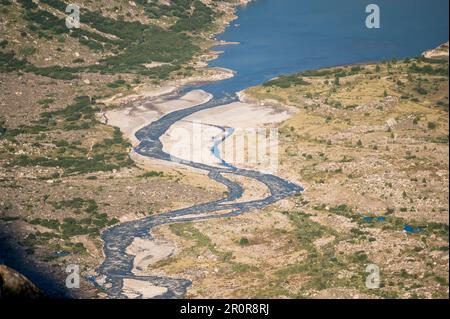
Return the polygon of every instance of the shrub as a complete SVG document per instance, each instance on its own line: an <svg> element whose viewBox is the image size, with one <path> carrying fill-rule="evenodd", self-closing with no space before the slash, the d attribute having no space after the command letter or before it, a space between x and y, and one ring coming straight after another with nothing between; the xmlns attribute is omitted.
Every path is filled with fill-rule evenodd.
<svg viewBox="0 0 450 319"><path fill-rule="evenodd" d="M112 88L116 88L124 86L126 86L126 81L121 79L120 79L118 80L117 80L113 82L107 84L108 87Z"/></svg>
<svg viewBox="0 0 450 319"><path fill-rule="evenodd" d="M423 95L427 95L428 93L428 91L424 88L420 86L419 86L414 89L414 90L420 94Z"/></svg>
<svg viewBox="0 0 450 319"><path fill-rule="evenodd" d="M0 72L10 72L22 70L27 64L27 62L25 61L16 59L14 53L12 52L0 52Z"/></svg>
<svg viewBox="0 0 450 319"><path fill-rule="evenodd" d="M162 177L164 175L163 172L152 171L148 171L138 177L146 178L157 177Z"/></svg>
<svg viewBox="0 0 450 319"><path fill-rule="evenodd" d="M246 237L242 237L241 239L240 237L239 244L241 246L246 246L250 244L250 242Z"/></svg>
<svg viewBox="0 0 450 319"><path fill-rule="evenodd" d="M60 224L58 220L52 219L46 219L36 218L32 220L31 219L30 223L35 225L39 225L52 229L59 229Z"/></svg>
<svg viewBox="0 0 450 319"><path fill-rule="evenodd" d="M271 86L275 86L281 88L288 88L292 86L293 85L309 85L310 83L306 81L302 78L295 75L291 75L287 76L282 76L276 79L267 82L262 85L266 87Z"/></svg>
<svg viewBox="0 0 450 319"><path fill-rule="evenodd" d="M77 58L73 60L72 63L84 63L85 62L84 59L80 58Z"/></svg>
<svg viewBox="0 0 450 319"><path fill-rule="evenodd" d="M54 144L58 147L65 147L69 146L69 142L65 140L60 140L58 141Z"/></svg>

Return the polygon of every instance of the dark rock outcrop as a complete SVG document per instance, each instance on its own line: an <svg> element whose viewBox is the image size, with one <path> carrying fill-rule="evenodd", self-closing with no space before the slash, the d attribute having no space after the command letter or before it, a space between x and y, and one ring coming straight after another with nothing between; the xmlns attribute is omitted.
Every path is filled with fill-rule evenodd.
<svg viewBox="0 0 450 319"><path fill-rule="evenodd" d="M45 297L44 293L40 289L24 276L18 272L10 268L5 265L0 265L0 299L40 299Z"/></svg>

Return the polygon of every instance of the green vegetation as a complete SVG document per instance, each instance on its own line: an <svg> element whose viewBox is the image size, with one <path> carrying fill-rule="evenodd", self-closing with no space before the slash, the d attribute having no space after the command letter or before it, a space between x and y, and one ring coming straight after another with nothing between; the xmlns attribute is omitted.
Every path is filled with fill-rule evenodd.
<svg viewBox="0 0 450 319"><path fill-rule="evenodd" d="M433 122L428 122L427 126L428 128L428 129L432 130L436 129L437 125Z"/></svg>
<svg viewBox="0 0 450 319"><path fill-rule="evenodd" d="M334 68L315 70L308 70L300 72L297 74L298 76L311 77L319 77L332 78L330 77L339 78L353 75L364 72L365 68L361 66L352 66L349 71L343 68Z"/></svg>
<svg viewBox="0 0 450 319"><path fill-rule="evenodd" d="M98 205L95 201L91 199L87 200L78 197L70 200L65 200L57 202L50 202L51 205L56 209L68 209L66 208L74 209L78 211L82 210L83 208L85 212L90 213L96 213L98 209Z"/></svg>
<svg viewBox="0 0 450 319"><path fill-rule="evenodd" d="M37 103L43 107L46 108L55 101L53 100L55 99L50 98L46 98L44 99L38 100Z"/></svg>
<svg viewBox="0 0 450 319"><path fill-rule="evenodd" d="M282 76L273 80L267 82L262 85L266 87L273 86L275 86L281 88L288 88L292 86L299 85L309 85L309 83L304 80L302 78L295 75L289 75L287 76Z"/></svg>
<svg viewBox="0 0 450 319"><path fill-rule="evenodd" d="M250 244L250 242L248 238L244 237L242 237L241 239L240 237L239 244L241 246L246 246Z"/></svg>
<svg viewBox="0 0 450 319"><path fill-rule="evenodd" d="M226 263L228 273L232 276L239 274L253 273L260 274L259 268L255 266L233 261L233 256L231 252L222 251L218 249L208 236L202 233L190 223L182 223L178 224L173 224L169 225L169 229L176 235L193 242L192 248L176 257L171 257L155 265L155 267L159 267L164 266L176 260L186 254L195 257L201 254L206 250L208 250L215 255L218 256L220 261Z"/></svg>
<svg viewBox="0 0 450 319"><path fill-rule="evenodd" d="M73 198L73 199L49 203L56 209L61 210L72 209L81 214L81 208L87 216L78 218L68 217L65 218L61 221L57 219L48 219L36 218L29 221L32 224L44 226L55 231L55 233L50 233L53 237L67 239L74 236L83 235L98 236L103 228L113 225L119 222L116 218L109 219L107 214L98 212L98 206L96 202L91 199Z"/></svg>
<svg viewBox="0 0 450 319"><path fill-rule="evenodd" d="M26 155L20 155L11 165L24 166L32 166L55 167L59 167L64 169L67 175L91 173L101 171L111 171L115 169L119 169L122 167L129 167L134 165L134 162L130 159L120 162L116 164L108 163L109 157L108 158L104 155L98 155L94 158L91 159L83 157L64 157L54 158L40 157L32 158Z"/></svg>
<svg viewBox="0 0 450 319"><path fill-rule="evenodd" d="M101 230L107 226L111 226L119 222L116 218L108 219L107 214L103 213L96 213L91 215L93 216L80 219L76 219L71 217L65 218L64 219L60 226L61 236L64 238L68 238L79 235L89 235L94 237L99 235Z"/></svg>
<svg viewBox="0 0 450 319"><path fill-rule="evenodd" d="M393 209L389 207L383 217L385 221L377 223L371 223L366 220L364 215L356 213L352 208L344 204L336 206L332 207L328 210L330 213L346 217L357 223L366 227L375 227L387 230L402 231L405 225L409 225L415 228L422 228L424 232L420 233L425 236L433 234L447 240L448 242L449 232L449 225L441 223L430 222L410 221L399 217L393 216ZM314 207L317 211L325 211L326 204Z"/></svg>
<svg viewBox="0 0 450 319"><path fill-rule="evenodd" d="M19 2L23 9L23 18L28 21L28 31L37 34L40 38L51 39L60 35L65 34L77 39L82 44L95 51L112 51L114 55L104 59L98 64L77 67L73 68L54 66L43 68L36 67L23 60L15 59L12 53L0 53L1 72L21 71L30 72L57 79L70 80L76 78L78 73L87 71L91 72L112 73L137 73L157 79L167 79L172 72L180 70L182 65L190 61L194 55L200 52L200 48L192 43L199 42L196 33L210 29L214 21L218 16L213 9L216 5L216 0L209 6L197 0L173 0L170 5L159 4L141 0L136 2L143 7L149 17L158 19L163 17L176 18L174 23L169 29L160 27L156 24L145 25L138 21L127 21L120 17L114 19L104 16L99 12L93 12L83 7L83 22L95 30L116 36L114 40L94 32L81 28L68 31L65 25L65 21L48 11L43 10L35 3L30 0L20 0ZM42 0L41 2L65 13L66 3L59 0ZM148 69L143 65L152 61L164 62L168 64L154 68ZM29 55L34 48L30 47L24 56ZM2 47L7 45L3 42Z"/></svg>
<svg viewBox="0 0 450 319"><path fill-rule="evenodd" d="M171 26L171 30L177 32L190 32L195 33L209 29L212 24L214 19L217 15L210 7L197 0L171 0L170 5L159 3L151 2L144 0L137 0L136 2L144 7L146 14L153 19L159 19L164 17L175 18L176 22ZM217 0L212 2L212 6L214 7L218 1Z"/></svg>
<svg viewBox="0 0 450 319"><path fill-rule="evenodd" d="M152 26L142 32L142 41L130 47L121 54L105 59L101 65L88 67L92 71L98 71L111 73L126 72L134 71L140 74L162 79L167 78L172 71L179 70L181 65L189 61L192 57L199 49L192 44L188 36ZM167 65L163 65L152 69L148 69L142 65L153 61L172 63Z"/></svg>
<svg viewBox="0 0 450 319"><path fill-rule="evenodd" d="M49 245L49 241L53 239L63 239L59 235L49 232L38 232L30 234L20 243L26 248L26 252L29 254L33 254L37 246L45 246L55 252L53 253L48 253L42 258L47 262L69 254L82 254L86 253L86 249L82 243L75 243L68 241L70 240L58 241L57 243L53 242Z"/></svg>
<svg viewBox="0 0 450 319"><path fill-rule="evenodd" d="M195 246L193 248L197 254L203 249L207 249L213 253L225 259L229 257L227 253L223 253L217 250L217 249L210 239L210 238L202 233L190 223L181 223L177 224L173 224L169 225L170 230L176 235L195 242Z"/></svg>
<svg viewBox="0 0 450 319"><path fill-rule="evenodd" d="M6 222L11 221L20 220L20 217L16 216L2 216L1 218L0 216L0 220Z"/></svg>
<svg viewBox="0 0 450 319"><path fill-rule="evenodd" d="M127 86L127 84L125 80L120 79L118 80L117 80L113 82L107 84L108 87L113 88L117 88L125 86Z"/></svg>
<svg viewBox="0 0 450 319"><path fill-rule="evenodd" d="M60 224L58 220L52 219L46 219L36 218L32 220L31 219L30 223L35 225L39 225L52 229L59 229Z"/></svg>
<svg viewBox="0 0 450 319"><path fill-rule="evenodd" d="M77 29L73 29L70 33L65 25L65 19L57 17L50 12L39 9L37 5L31 5L29 0L21 0L21 4L25 10L24 17L29 23L27 27L32 32L36 32L38 36L48 39L51 39L55 36L62 34L68 34L72 37L77 38L81 44L85 45L93 50L103 50L104 47L111 47L118 44L118 42L102 36L97 33L91 32L81 28ZM43 0L42 2L55 6L58 9L65 12L66 4L60 1L53 1ZM85 12L83 9L83 19L88 18L95 13Z"/></svg>
<svg viewBox="0 0 450 319"><path fill-rule="evenodd" d="M347 198L350 204L362 207L373 201L396 204L395 208L389 208L384 212L360 212L348 205L318 205L308 213L293 211L285 212L293 226L273 230L273 234L249 223L234 240L236 259L244 257L246 251L251 252L248 260L257 255L257 248L276 242L277 253L268 253L270 260L252 260L251 265L236 265L235 269L245 269L256 264L264 275L247 272L248 278L231 277L227 262L220 264L220 279L233 278L233 282L251 283L251 293L247 289L243 295L258 298L301 297L321 296L333 297L334 293L350 295L409 298L413 292L423 295L437 291L437 285L446 286L445 262L448 249L448 225L443 222L435 223L427 220L429 211L445 213L448 195L441 191L445 177L435 175L435 171L449 168L444 156L445 147L421 142L448 143L447 122L443 113L448 105L448 77L439 75L446 65L429 63L420 59L411 59L410 62L402 61L360 66L349 66L316 71L307 71L269 81L265 85L248 89L247 94L261 100L270 99L298 107L298 114L281 127L280 133L283 150L282 159L286 171L297 174L311 185L310 201L315 202L324 196L323 189L313 183L325 183L328 188L336 186L339 193L356 192L358 197ZM368 290L365 285L367 264L378 263L382 272L382 289ZM186 248L179 265L195 262L198 255ZM366 186L370 174L384 176L383 186ZM208 223L200 228L205 230L204 235L217 232L206 228L221 229L222 223ZM279 254L285 262L281 267L272 259ZM405 271L398 268L411 258L417 264L405 266ZM296 207L312 207L303 203L297 203ZM433 218L444 219L443 215L433 214ZM381 161L376 165L372 164L373 157ZM189 233L179 233L183 238L188 239ZM416 165L405 164L405 158ZM417 69L409 68L416 62ZM303 98L312 99L304 104ZM392 167L383 166L387 161ZM423 271L430 273L423 278ZM445 297L445 289L439 289ZM423 290L414 285L423 285ZM333 110L327 104L340 110Z"/></svg>
<svg viewBox="0 0 450 319"><path fill-rule="evenodd" d="M163 172L151 171L147 171L149 172L146 172L139 176L139 177L143 178L147 178L160 177L164 176Z"/></svg>
<svg viewBox="0 0 450 319"><path fill-rule="evenodd" d="M115 128L111 138L96 144L93 148L92 157L88 157L86 152L79 147L80 143L76 141L70 143L66 140L60 140L54 141L58 154L49 154L49 156L32 158L25 156L17 157L11 165L39 165L64 168L66 174L78 174L100 170L108 170L133 165L127 154L128 143L124 140L120 131ZM55 231L38 236L39 241L49 240L55 238L67 239L77 235L83 235L98 236L102 228L119 222L115 218L109 219L106 214L98 213L98 206L95 201L78 198L50 203L55 209L62 210L73 209L78 215L82 211L89 216L75 219L66 218L62 220L56 219L47 219L35 218L29 223L41 225ZM62 110L43 114L42 118L50 121L47 127L39 124L12 130L5 129L3 120L0 124L2 135L12 140L17 136L23 134L35 134L46 130L64 128L67 121L74 123L87 120L95 124L93 114L96 109L89 97L77 97L75 103ZM80 152L79 156L61 156L60 150L67 152ZM54 173L50 178L60 178L60 173ZM34 246L27 247L27 252L32 253L34 250ZM81 247L72 247L72 251L81 251Z"/></svg>
<svg viewBox="0 0 450 319"><path fill-rule="evenodd" d="M1 118L0 119L0 137L1 137L5 134L7 129L6 129L5 125L5 121Z"/></svg>
<svg viewBox="0 0 450 319"><path fill-rule="evenodd" d="M177 13L179 18L175 24L170 28L174 31L178 32L185 31L196 32L201 31L209 27L213 21L215 17L214 11L210 8L201 2L197 0L193 1L173 1L183 8L183 10Z"/></svg>
<svg viewBox="0 0 450 319"><path fill-rule="evenodd" d="M317 239L324 237L328 233L338 236L334 231L316 222L310 220L311 215L301 212L283 212L284 215L288 216L291 221L296 227L297 231L296 231L295 235L298 241L303 247L307 249L308 253L314 256L316 255L316 250L313 242Z"/></svg>
<svg viewBox="0 0 450 319"><path fill-rule="evenodd" d="M25 60L16 59L14 52L0 52L0 72L8 72L19 71L30 72L34 73L38 75L50 77L55 79L68 80L76 79L78 75L72 74L79 71L79 69L58 66L42 67L40 68L32 65Z"/></svg>
<svg viewBox="0 0 450 319"><path fill-rule="evenodd" d="M273 86L285 89L289 88L293 86L308 86L312 84L303 79L303 77L324 77L328 79L334 77L334 85L339 86L340 84L340 78L350 76L361 73L366 69L361 66L354 66L348 69L340 68L335 68L316 70L308 70L297 73L291 75L281 76L275 79L269 81L263 84L263 87L268 87Z"/></svg>
<svg viewBox="0 0 450 319"><path fill-rule="evenodd" d="M431 141L435 143L442 144L448 144L449 142L449 135L441 135L443 136L434 137L436 138L431 138ZM0 130L0 134L1 136L1 132Z"/></svg>
<svg viewBox="0 0 450 319"><path fill-rule="evenodd" d="M46 156L31 157L27 155L20 155L11 162L9 166L30 166L59 167L64 169L66 175L81 174L90 173L100 171L110 171L124 167L130 167L135 165L128 155L129 142L125 141L122 134L118 128L114 128L112 138L104 140L92 146L93 156L88 156L88 151L77 147L76 145L70 145L65 141L60 141L56 142L57 150L57 154L50 154ZM15 129L2 128L1 133L6 138L13 139L19 135L27 134L34 135L47 131L59 129L68 130L82 130L92 128L98 124L95 118L95 114L98 110L89 96L80 96L75 99L75 103L57 111L41 113L41 118L35 125L29 126L21 126Z"/></svg>
<svg viewBox="0 0 450 319"><path fill-rule="evenodd" d="M287 265L276 271L275 274L276 281L268 285L269 286L257 292L255 297L260 298L270 298L282 294L292 295L293 294L279 288L283 282L289 281L290 277L297 274L302 274L307 280L295 294L293 297L302 298L306 297L312 292L334 287L353 287L361 290L365 290L364 282L365 278L363 273L368 261L367 256L359 253L355 255L351 254L347 256L337 254L335 251L336 243L347 239L348 235L340 234L330 228L311 220L311 215L301 212L283 212L291 221L294 228L292 235L295 240L290 241L290 245L307 251L308 256L302 261ZM329 236L334 236L334 241L318 249L315 243L315 240ZM354 274L348 278L339 278L336 274L343 269Z"/></svg>
<svg viewBox="0 0 450 319"><path fill-rule="evenodd" d="M27 64L27 62L20 60L16 59L14 53L12 52L0 52L0 72L4 73L7 72L17 71L23 69Z"/></svg>
<svg viewBox="0 0 450 319"><path fill-rule="evenodd" d="M449 74L448 63L442 62L434 62L436 63L440 63L444 65L440 67L434 68L430 65L429 64L421 67L414 63L409 67L409 71L413 73L423 74L430 75L437 75L444 76L448 77Z"/></svg>

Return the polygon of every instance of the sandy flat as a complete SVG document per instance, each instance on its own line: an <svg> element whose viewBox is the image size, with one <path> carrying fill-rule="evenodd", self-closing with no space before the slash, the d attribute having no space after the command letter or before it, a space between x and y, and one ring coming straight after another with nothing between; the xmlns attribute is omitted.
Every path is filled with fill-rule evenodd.
<svg viewBox="0 0 450 319"><path fill-rule="evenodd" d="M200 90L195 90L189 92L177 100L168 100L157 95L152 99L146 100L148 101L136 103L130 106L115 109L105 112L105 115L108 120L108 124L119 128L130 141L135 145L139 143L134 134L141 128L160 118L164 115L177 110L205 103L211 99L213 95Z"/></svg>
<svg viewBox="0 0 450 319"><path fill-rule="evenodd" d="M226 127L232 127L236 132L225 141L221 147L221 157L228 162L238 167L249 167L253 168L258 167L258 159L253 159L252 163L246 163L250 162L248 156L240 153L245 153L249 142L245 142L244 148L240 147L236 144L238 140L243 141L244 136L248 136L249 132L259 134L268 133L268 130L262 131L257 131L268 127L270 124L279 123L289 118L292 114L291 110L285 109L278 107L256 105L247 103L237 102L218 107L198 112L187 117L183 120L175 123L161 139L165 151L177 157L188 160L218 166L220 162L211 151L214 143L214 138L223 134L222 129L213 126L216 125ZM266 139L268 149L279 147L277 143L269 143L273 141ZM271 152L276 153L277 149Z"/></svg>
<svg viewBox="0 0 450 319"><path fill-rule="evenodd" d="M155 286L146 281L141 280L129 279L124 279L123 286L123 294L130 298L130 299L135 298L141 297L147 299L157 297L162 295L169 290L165 287Z"/></svg>
<svg viewBox="0 0 450 319"><path fill-rule="evenodd" d="M127 92L122 92L106 98L97 100L97 102L107 105L121 105L136 101L141 101L144 99L152 98L173 93L178 89L182 87L194 84L228 79L234 76L234 71L224 68L220 68L216 67L212 68L206 66L200 70L202 70L202 74L186 78L177 79L166 82L164 86L157 86L146 84L140 85ZM151 68L162 65L157 63L152 63L145 66Z"/></svg>
<svg viewBox="0 0 450 319"><path fill-rule="evenodd" d="M126 253L135 256L134 259L132 273L138 276L142 276L149 275L148 267L151 265L172 255L175 249L175 246L169 242L160 240L152 240L139 238L135 238L130 246L127 247ZM124 279L123 288L122 292L129 298L136 298L140 297L145 298L152 298L160 296L169 290L165 287L160 287L143 280L128 279Z"/></svg>
<svg viewBox="0 0 450 319"><path fill-rule="evenodd" d="M127 247L126 253L135 256L134 259L133 268L132 272L136 275L144 275L149 274L147 270L149 266L172 255L175 249L174 245L168 242L159 240L151 240L139 238L135 238L130 246Z"/></svg>

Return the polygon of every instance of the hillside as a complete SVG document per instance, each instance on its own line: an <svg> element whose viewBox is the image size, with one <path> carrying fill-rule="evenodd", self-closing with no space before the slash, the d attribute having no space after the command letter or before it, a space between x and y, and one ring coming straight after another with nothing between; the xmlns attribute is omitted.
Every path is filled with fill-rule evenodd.
<svg viewBox="0 0 450 319"><path fill-rule="evenodd" d="M374 297L425 298L448 297L448 228L449 219L448 169L449 133L448 110L448 59L438 60L419 57L408 59L307 71L274 79L261 86L247 89L243 95L246 100L256 100L267 105L286 104L296 108L298 113L280 126L280 175L299 181L306 189L305 194L297 199L297 208L284 212L291 220L303 243L293 240L299 247L311 244L309 254L317 254L317 264L312 260L287 265L276 278L289 280L300 280L302 289L292 292L286 284L285 294L326 297L370 295ZM369 291L363 285L363 265L375 263L380 267L383 289ZM248 238L259 237L258 233L252 233ZM315 268L320 265L321 271Z"/></svg>
<svg viewBox="0 0 450 319"><path fill-rule="evenodd" d="M4 262L22 260L31 268L54 280L64 291L65 265L73 263L79 264L84 274L80 289L69 293L75 297L101 297L98 291L85 279L102 260L102 243L99 237L102 230L114 224L220 197L225 190L211 183L204 175L176 169L137 165L129 156L131 146L119 130L101 123L96 113L109 107L96 101L113 96L124 96L142 88L155 90L165 83L182 79L187 83L217 75L218 71L206 69L206 62L215 56L207 50L215 43L214 35L233 19L235 7L247 1L178 0L149 2L144 0L128 1L113 0L79 1L81 28L69 30L65 25L65 7L71 1L49 0L1 0L0 6L0 236L6 248L1 257Z"/></svg>
<svg viewBox="0 0 450 319"><path fill-rule="evenodd" d="M304 194L235 217L161 226L154 232L159 241L174 243L178 250L176 254L147 267L148 271L178 278L188 278L193 282L186 297L193 298L448 298L448 240L449 236L448 185L448 61L419 58L344 66L302 72L277 78L260 86L249 88L240 94L244 102L257 104L262 108L273 107L272 117L283 104L296 110L295 114L278 126L280 162L277 175L304 186ZM380 286L377 290L366 287L367 265L378 265L380 272ZM251 193L253 199L262 197L267 190L263 184L241 181L241 185Z"/></svg>
<svg viewBox="0 0 450 319"><path fill-rule="evenodd" d="M202 110L181 118L176 111L214 102L210 93L199 90L184 92L181 87L232 77L234 71L208 67L208 62L219 54L209 49L220 42L214 36L235 18L235 8L250 1L213 0L86 0L80 1L80 29L68 29L65 24L67 0L0 0L0 262L19 270L51 297L96 298L118 297L257 298L448 298L449 192L448 43L414 58L303 71L279 77L239 93L241 101ZM200 151L218 159L210 145L226 127L278 127L279 166L273 177L242 175L198 166L178 165L161 157L142 156L156 149L170 146L171 129L190 127L197 118L213 129ZM66 289L66 265L80 265L81 289ZM379 289L366 287L367 265L379 266L381 277ZM0 265L0 289L9 278L25 279ZM305 188L300 196L289 187L277 184L276 176ZM267 206L257 203L281 188L286 191ZM246 202L254 203L241 215L233 215ZM161 134L162 147L150 139ZM195 138L182 145L190 150ZM172 124L166 132L158 132L167 123ZM151 122L154 132L145 130Z"/></svg>
<svg viewBox="0 0 450 319"><path fill-rule="evenodd" d="M19 273L12 269L4 265L0 265L0 299L40 299L44 297L44 294L31 282L25 277Z"/></svg>

